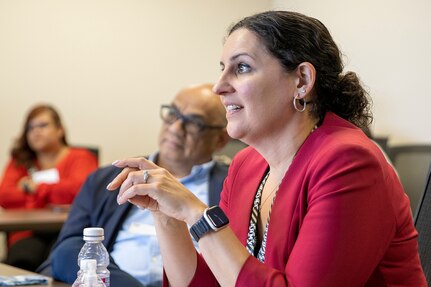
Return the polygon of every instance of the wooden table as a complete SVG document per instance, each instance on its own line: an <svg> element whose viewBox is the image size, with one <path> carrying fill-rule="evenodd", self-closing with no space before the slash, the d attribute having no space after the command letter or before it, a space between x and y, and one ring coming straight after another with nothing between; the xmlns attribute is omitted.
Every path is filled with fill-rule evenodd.
<svg viewBox="0 0 431 287"><path fill-rule="evenodd" d="M42 231L59 231L66 220L68 215L68 210L47 208L48 209L35 209L31 210L17 209L9 209L11 210L4 209L0 210L0 231L5 231L5 232L25 230Z"/></svg>
<svg viewBox="0 0 431 287"><path fill-rule="evenodd" d="M21 269L1 263L0 264L0 275L3 276L29 275L30 274L34 275L35 273L25 270ZM65 283L52 280L50 277L49 284L47 285L25 285L23 286L42 287L69 287L71 286Z"/></svg>

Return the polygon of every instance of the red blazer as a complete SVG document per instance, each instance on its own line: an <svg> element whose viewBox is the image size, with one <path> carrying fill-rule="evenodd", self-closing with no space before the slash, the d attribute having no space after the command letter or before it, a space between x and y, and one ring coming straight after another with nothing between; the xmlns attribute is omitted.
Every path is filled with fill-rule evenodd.
<svg viewBox="0 0 431 287"><path fill-rule="evenodd" d="M414 227L408 199L396 174L376 145L367 138L361 130L332 113L328 113L322 125L311 134L297 153L279 188L271 213L266 248L265 265L250 255L240 272L235 286L308 286L312 287L365 286L427 286L418 256L417 233ZM258 152L248 147L234 158L225 182L220 205L230 218L230 227L245 246L253 200L259 185L269 166ZM218 286L203 258L199 256L197 269L191 285L196 286Z"/></svg>
<svg viewBox="0 0 431 287"><path fill-rule="evenodd" d="M44 207L48 204L71 204L72 202L89 173L96 169L98 165L96 157L86 149L70 148L69 153L56 167L59 173L60 179L58 183L50 184L40 184L37 189L35 195L29 195L25 193L17 185L21 178L29 175L28 171L23 166L17 167L14 159L10 160L4 172L0 186L0 206L4 208L40 208Z"/></svg>

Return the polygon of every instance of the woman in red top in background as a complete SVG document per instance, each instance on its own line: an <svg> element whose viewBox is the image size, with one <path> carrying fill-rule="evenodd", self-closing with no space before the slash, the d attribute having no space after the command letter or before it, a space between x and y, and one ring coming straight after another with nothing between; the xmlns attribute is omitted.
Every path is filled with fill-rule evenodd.
<svg viewBox="0 0 431 287"><path fill-rule="evenodd" d="M40 105L33 108L27 116L21 136L17 139L11 151L11 158L4 172L0 185L0 207L7 209L23 209L43 208L53 204L71 204L88 174L98 167L97 158L90 152L84 149L73 148L69 147L66 138L65 131L58 113L53 107L46 105ZM48 249L47 243L56 238L56 234L34 234L29 238L30 232L13 233L9 238L10 247L6 262L12 265L33 270L41 263L45 256L44 251ZM32 262L27 262L30 255L24 246L31 246L32 254L40 251L42 253ZM18 254L24 254L23 258L15 258ZM40 246L47 246L41 250Z"/></svg>

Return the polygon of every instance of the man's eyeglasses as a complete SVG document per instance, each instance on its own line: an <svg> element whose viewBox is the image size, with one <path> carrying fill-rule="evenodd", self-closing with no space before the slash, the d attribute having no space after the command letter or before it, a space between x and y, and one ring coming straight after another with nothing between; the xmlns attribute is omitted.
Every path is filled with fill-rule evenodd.
<svg viewBox="0 0 431 287"><path fill-rule="evenodd" d="M197 134L201 132L206 129L221 129L226 127L224 126L219 126L207 125L201 117L191 115L189 116L181 114L176 107L169 105L162 105L160 110L160 114L161 118L164 122L168 124L172 124L178 120L181 120L183 127L187 133L193 134Z"/></svg>

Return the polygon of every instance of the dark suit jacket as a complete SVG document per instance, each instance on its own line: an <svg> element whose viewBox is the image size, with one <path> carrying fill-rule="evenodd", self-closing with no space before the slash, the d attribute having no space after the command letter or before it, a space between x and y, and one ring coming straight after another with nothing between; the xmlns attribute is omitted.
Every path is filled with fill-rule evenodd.
<svg viewBox="0 0 431 287"><path fill-rule="evenodd" d="M72 284L76 278L78 270L77 260L79 252L84 243L83 238L83 229L87 227L103 227L105 234L104 244L109 252L111 252L118 232L132 207L132 204L128 203L120 206L117 203L118 190L114 191L105 190L107 185L122 170L113 166L108 166L99 169L91 174L87 179L76 198L73 204L68 218L64 225L49 257L36 271L45 275L51 276L58 280ZM227 173L228 166L217 162L210 172L209 193L209 202L211 206L219 203L223 183ZM111 256L108 268L111 273L111 286L115 286L142 287L143 285L129 274L119 269Z"/></svg>

